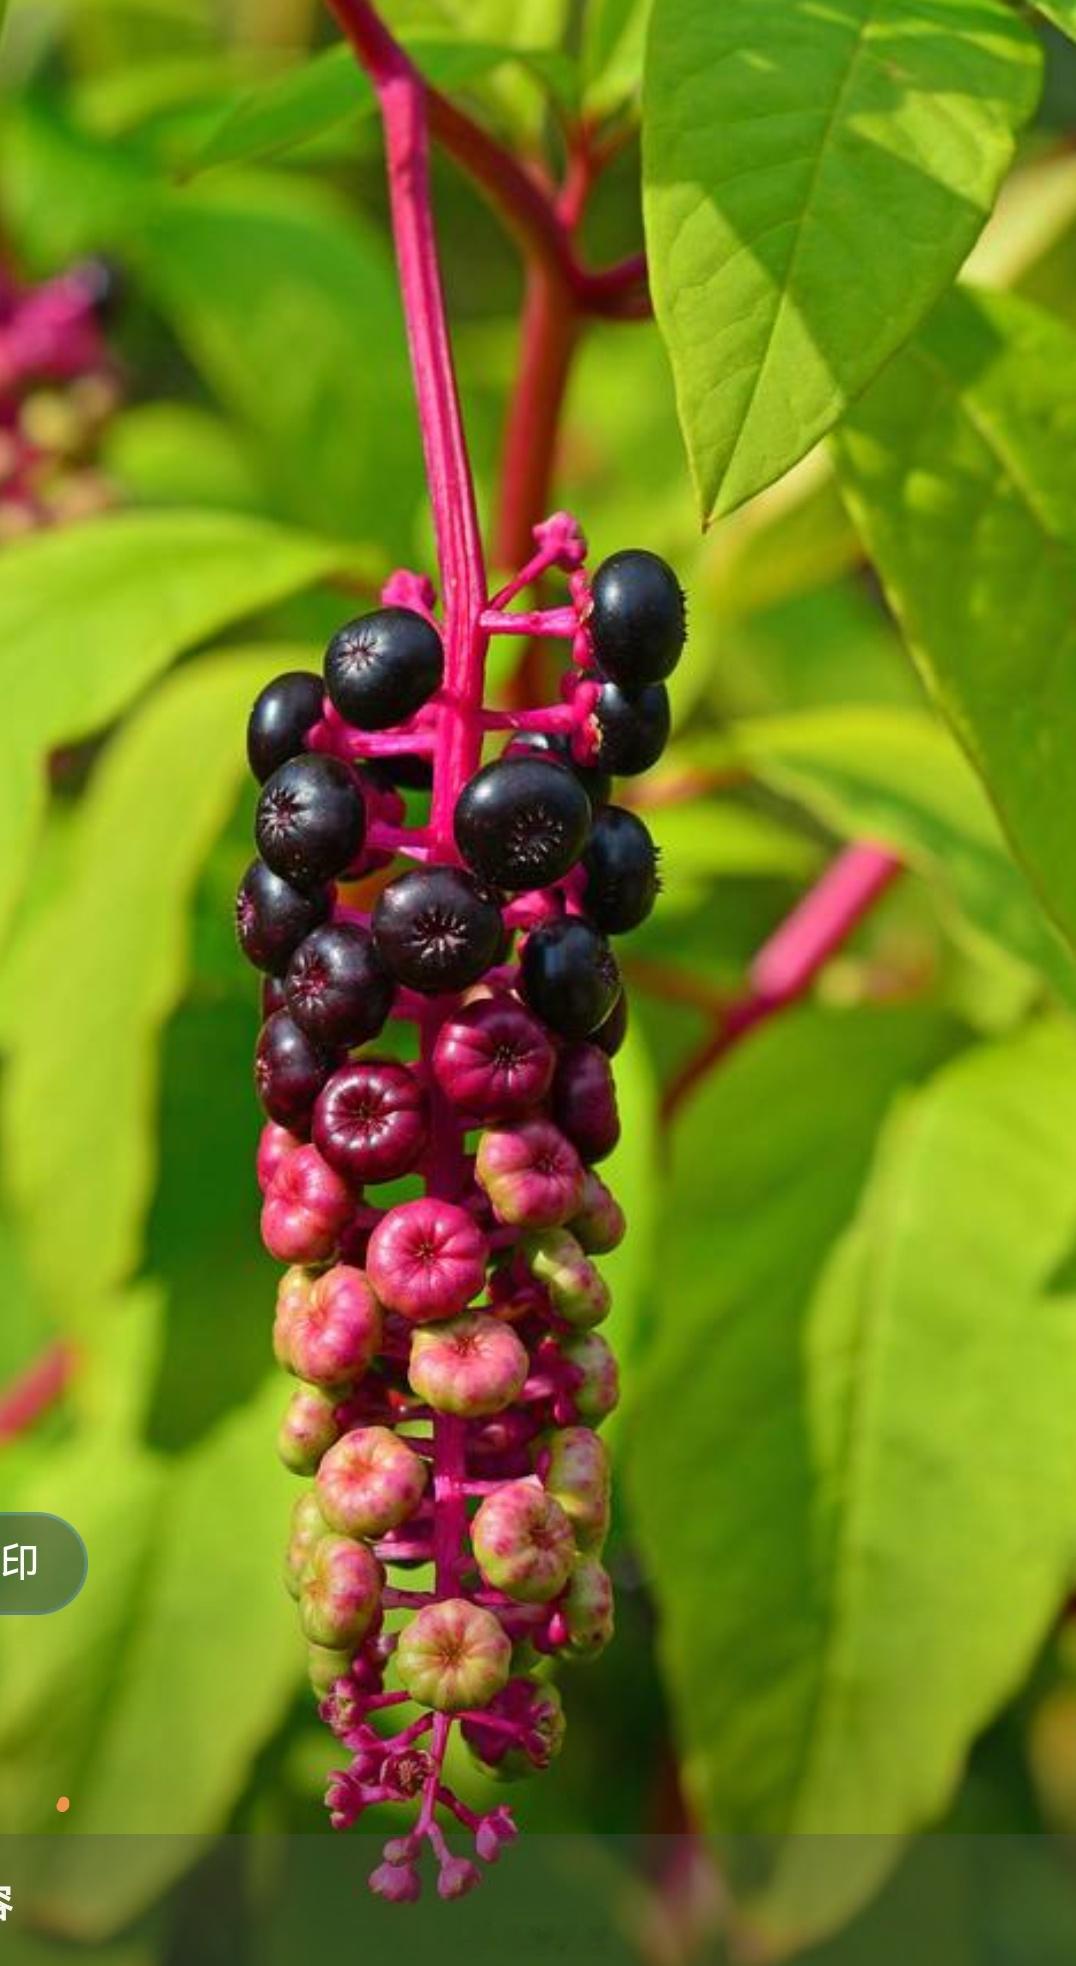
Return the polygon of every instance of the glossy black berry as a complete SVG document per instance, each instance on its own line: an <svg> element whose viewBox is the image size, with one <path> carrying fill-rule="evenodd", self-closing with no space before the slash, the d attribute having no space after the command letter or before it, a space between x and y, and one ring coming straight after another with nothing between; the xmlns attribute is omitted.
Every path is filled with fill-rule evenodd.
<svg viewBox="0 0 1076 1966"><path fill-rule="evenodd" d="M503 945L503 923L498 903L469 872L452 866L433 866L406 873L388 885L379 897L373 916L374 935L381 958L398 981L422 993L435 994L460 991L478 980L499 958Z"/></svg>
<svg viewBox="0 0 1076 1966"><path fill-rule="evenodd" d="M252 965L272 975L282 976L296 949L307 935L327 919L330 911L330 893L323 887L303 892L272 871L262 860L255 860L244 875L236 897L236 930L241 949Z"/></svg>
<svg viewBox="0 0 1076 1966"><path fill-rule="evenodd" d="M579 858L588 838L592 814L589 799L576 778L559 763L536 755L500 758L479 770L462 791L455 807L454 824L456 843L466 862L482 879L510 891L537 889L555 882L569 872Z"/></svg>
<svg viewBox="0 0 1076 1966"><path fill-rule="evenodd" d="M604 936L582 918L566 916L531 931L524 944L521 961L522 989L527 1003L550 1028L565 1038L578 1039L590 1036L604 1024L622 991L621 979L616 960Z"/></svg>
<svg viewBox="0 0 1076 1966"><path fill-rule="evenodd" d="M627 1032L628 1024L629 1002L627 990L622 990L609 1015L590 1035L590 1041L602 1049L609 1058L615 1056L623 1045Z"/></svg>
<svg viewBox="0 0 1076 1966"><path fill-rule="evenodd" d="M261 691L252 708L247 727L247 754L252 774L263 784L281 765L302 752L306 733L322 717L323 685L320 677L313 672L293 671L277 677Z"/></svg>
<svg viewBox="0 0 1076 1966"><path fill-rule="evenodd" d="M604 672L626 689L635 691L666 678L676 666L684 646L686 627L684 596L673 570L659 556L644 550L627 550L612 555L600 565L591 583L592 609L588 622L597 661Z"/></svg>
<svg viewBox="0 0 1076 1966"><path fill-rule="evenodd" d="M319 1048L285 1011L277 1011L262 1027L255 1055L255 1087L262 1106L270 1118L294 1133L306 1134L315 1102L332 1071L335 1060Z"/></svg>
<svg viewBox="0 0 1076 1966"><path fill-rule="evenodd" d="M583 900L589 919L606 934L621 934L636 928L652 911L659 889L657 850L645 824L633 813L618 806L608 806L597 816L583 859L586 878Z"/></svg>
<svg viewBox="0 0 1076 1966"><path fill-rule="evenodd" d="M616 775L631 776L645 772L658 760L667 743L670 731L670 709L667 691L661 682L650 685L637 694L629 695L615 681L603 680L597 701L586 723L595 740L597 764Z"/></svg>
<svg viewBox="0 0 1076 1966"><path fill-rule="evenodd" d="M403 607L385 607L346 623L331 639L325 657L325 685L334 706L348 723L360 729L375 731L388 728L411 717L441 685L444 652L438 632L419 612Z"/></svg>
<svg viewBox="0 0 1076 1966"><path fill-rule="evenodd" d="M564 732L521 731L513 736L505 751L506 757L535 753L551 757L569 769L587 793L592 809L596 811L609 800L612 789L612 776L598 767L578 763L572 755L570 734Z"/></svg>
<svg viewBox="0 0 1076 1966"><path fill-rule="evenodd" d="M292 960L284 983L291 1018L316 1042L325 1047L359 1045L379 1034L391 1009L395 987L379 956L372 934L362 924L341 922L320 927L304 940Z"/></svg>
<svg viewBox="0 0 1076 1966"><path fill-rule="evenodd" d="M343 761L317 752L290 759L278 768L265 785L258 803L255 831L258 848L264 860L276 872L303 888L313 886L341 874L360 851L365 833L365 803L350 768Z"/></svg>

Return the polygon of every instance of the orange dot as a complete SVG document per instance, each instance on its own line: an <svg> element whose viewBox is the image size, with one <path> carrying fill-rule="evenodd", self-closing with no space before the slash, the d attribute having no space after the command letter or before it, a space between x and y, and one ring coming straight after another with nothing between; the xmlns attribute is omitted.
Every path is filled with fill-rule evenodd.
<svg viewBox="0 0 1076 1966"><path fill-rule="evenodd" d="M70 1802L69 1798L65 1796L61 1796L56 1803L56 1810L60 1813L64 1813L68 1811L70 1807Z"/></svg>

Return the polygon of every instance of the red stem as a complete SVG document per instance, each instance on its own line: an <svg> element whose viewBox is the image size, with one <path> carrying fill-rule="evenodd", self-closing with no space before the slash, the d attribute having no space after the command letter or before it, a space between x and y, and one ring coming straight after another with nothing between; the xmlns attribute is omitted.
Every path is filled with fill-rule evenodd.
<svg viewBox="0 0 1076 1966"><path fill-rule="evenodd" d="M0 1445L6 1444L31 1428L43 1414L59 1400L71 1379L75 1363L75 1352L68 1344L58 1341L51 1346L21 1374L14 1380L0 1397Z"/></svg>
<svg viewBox="0 0 1076 1966"><path fill-rule="evenodd" d="M901 870L901 863L883 848L861 843L845 849L759 951L751 967L749 991L721 1014L712 1034L668 1085L661 1108L666 1123L671 1121L689 1095L719 1061L753 1029L803 996L821 969Z"/></svg>

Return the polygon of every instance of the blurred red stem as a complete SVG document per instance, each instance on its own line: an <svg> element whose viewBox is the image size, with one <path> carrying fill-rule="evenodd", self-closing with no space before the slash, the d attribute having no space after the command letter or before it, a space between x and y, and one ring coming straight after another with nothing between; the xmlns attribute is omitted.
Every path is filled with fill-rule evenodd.
<svg viewBox="0 0 1076 1966"><path fill-rule="evenodd" d="M75 1361L74 1349L64 1343L56 1341L0 1394L0 1445L6 1444L31 1428L43 1414L59 1400L71 1378Z"/></svg>

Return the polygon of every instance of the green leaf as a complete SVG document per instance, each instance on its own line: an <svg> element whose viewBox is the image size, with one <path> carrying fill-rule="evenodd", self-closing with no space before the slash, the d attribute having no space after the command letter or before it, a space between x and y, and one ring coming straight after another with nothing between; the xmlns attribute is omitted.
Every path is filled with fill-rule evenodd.
<svg viewBox="0 0 1076 1966"><path fill-rule="evenodd" d="M1076 1005L1076 965L1006 846L988 801L948 733L926 714L912 710L848 707L745 722L732 734L733 747L767 785L799 801L845 838L870 837L894 849L938 888L952 913L955 908L976 933L1048 978L1070 1004Z"/></svg>
<svg viewBox="0 0 1076 1966"><path fill-rule="evenodd" d="M601 1268L612 1293L613 1309L606 1329L626 1375L646 1348L659 1217L658 1118L658 1091L651 1059L641 1032L633 1025L614 1065L622 1139L601 1172L620 1202L628 1221L628 1234L618 1250L601 1259Z"/></svg>
<svg viewBox="0 0 1076 1966"><path fill-rule="evenodd" d="M182 995L186 976L189 903L202 863L233 806L246 769L242 735L249 701L274 672L304 664L309 651L290 647L226 652L184 668L162 685L113 740L98 767L80 812L67 883L25 936L7 1031L11 1048L1 1107L9 1185L28 1262L54 1314L66 1327L92 1324L102 1299L129 1274L139 1255L143 1217L154 1177L158 1039L162 1026Z"/></svg>
<svg viewBox="0 0 1076 1966"><path fill-rule="evenodd" d="M592 0L584 13L582 56L586 107L591 114L603 115L615 110L624 99L636 92L642 77L644 48L652 0Z"/></svg>
<svg viewBox="0 0 1076 1966"><path fill-rule="evenodd" d="M347 549L255 519L220 513L172 511L158 514L116 515L29 537L5 548L0 597L0 679L5 707L6 763L0 801L0 927L21 888L27 856L46 804L45 756L52 748L90 736L108 724L143 687L181 653L223 627L306 587L348 564Z"/></svg>
<svg viewBox="0 0 1076 1966"><path fill-rule="evenodd" d="M863 1901L899 1855L901 1837L935 1819L954 1793L969 1745L1022 1681L1076 1574L1075 1305L1050 1289L1076 1238L1069 1144L1076 1121L1076 1039L1070 1027L1045 1022L1009 1042L968 1052L896 1107L859 1200L874 1131L895 1088L928 1060L927 1026L880 1026L876 1014L826 1019L808 1013L746 1046L689 1110L675 1144L661 1282L664 1311L652 1369L638 1395L626 1458L643 1542L659 1593L666 1668L679 1717L689 1789L710 1828L769 1839L770 1874L753 1907L770 1938L785 1946L833 1928Z"/></svg>
<svg viewBox="0 0 1076 1966"><path fill-rule="evenodd" d="M1010 295L978 295L962 290L947 298L923 331L853 411L839 437L837 457L844 490L921 674L986 784L1009 839L1048 909L1071 942L1076 936L1076 809L1061 795L1076 742L1076 483L1071 466L1076 432L1076 337L1057 321Z"/></svg>
<svg viewBox="0 0 1076 1966"><path fill-rule="evenodd" d="M114 1429L99 1429L53 1455L19 1506L60 1512L82 1532L90 1557L86 1587L66 1611L36 1622L32 1643L17 1619L0 1631L0 1816L7 1830L40 1834L27 1865L26 1914L46 1930L87 1940L107 1936L136 1915L202 1852L196 1838L221 1829L246 1782L252 1759L281 1718L301 1668L302 1649L280 1580L280 1556L291 1489L272 1447L282 1388L275 1381L189 1455L171 1463L123 1442ZM55 1797L70 1794L74 1835L40 1836L55 1825ZM125 1861L102 1864L98 1836L126 1835Z"/></svg>
<svg viewBox="0 0 1076 1966"><path fill-rule="evenodd" d="M783 473L821 437L915 327L955 274L985 219L1013 153L1013 135L1035 107L1040 61L1035 37L1002 0L723 0L655 0L644 92L644 202L655 308L675 372L680 414L704 520L730 510Z"/></svg>
<svg viewBox="0 0 1076 1966"><path fill-rule="evenodd" d="M1076 38L1076 0L1032 0L1036 11L1071 38Z"/></svg>

